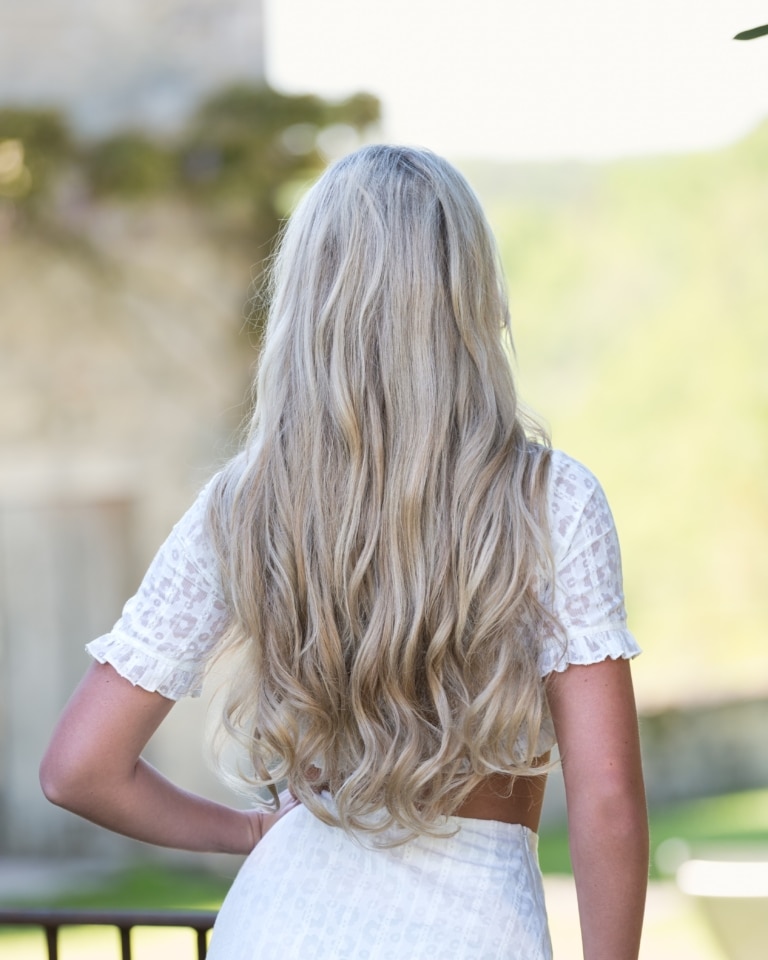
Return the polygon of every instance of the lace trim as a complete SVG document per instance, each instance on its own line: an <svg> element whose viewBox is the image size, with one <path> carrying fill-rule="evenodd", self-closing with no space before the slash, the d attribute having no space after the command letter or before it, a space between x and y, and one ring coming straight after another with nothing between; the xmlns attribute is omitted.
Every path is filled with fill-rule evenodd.
<svg viewBox="0 0 768 960"><path fill-rule="evenodd" d="M566 650L554 644L544 649L539 662L540 673L542 677L552 672L564 672L570 664L579 665L588 665L610 659L632 659L642 652L634 637L628 629L622 626L582 635L570 636Z"/></svg>
<svg viewBox="0 0 768 960"><path fill-rule="evenodd" d="M95 639L86 645L85 650L99 663L109 663L124 678L150 692L156 692L169 699L178 700L185 696L199 697L202 691L203 664L191 660L185 661L169 658L136 644L131 638L122 633L112 632Z"/></svg>

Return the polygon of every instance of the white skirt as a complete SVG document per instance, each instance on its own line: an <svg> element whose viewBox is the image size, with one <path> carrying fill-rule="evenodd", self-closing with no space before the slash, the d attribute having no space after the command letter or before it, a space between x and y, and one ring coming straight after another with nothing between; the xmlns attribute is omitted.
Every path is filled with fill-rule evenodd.
<svg viewBox="0 0 768 960"><path fill-rule="evenodd" d="M455 835L443 838L420 837L394 848L370 848L340 829L323 824L300 806L278 821L246 860L220 910L208 955L209 960L261 960L273 956L283 960L476 960L546 960L552 957L537 849L537 835L522 825L464 818L447 818L449 824L460 828Z"/></svg>

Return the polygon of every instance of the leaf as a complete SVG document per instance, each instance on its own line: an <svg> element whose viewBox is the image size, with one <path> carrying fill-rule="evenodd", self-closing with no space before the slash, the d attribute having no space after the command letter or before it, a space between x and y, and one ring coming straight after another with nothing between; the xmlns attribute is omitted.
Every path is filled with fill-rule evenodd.
<svg viewBox="0 0 768 960"><path fill-rule="evenodd" d="M768 24L738 33L733 39L738 40L750 40L768 34Z"/></svg>

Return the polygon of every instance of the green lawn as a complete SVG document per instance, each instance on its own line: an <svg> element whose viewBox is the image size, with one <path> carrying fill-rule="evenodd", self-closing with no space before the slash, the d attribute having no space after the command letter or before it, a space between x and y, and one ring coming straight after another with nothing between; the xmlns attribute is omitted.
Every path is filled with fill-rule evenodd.
<svg viewBox="0 0 768 960"><path fill-rule="evenodd" d="M142 864L127 868L104 880L94 889L80 889L47 899L45 904L38 904L33 900L27 899L25 906L42 905L59 908L130 909L170 910L183 909L198 910L218 909L232 880L211 872L181 870L155 864Z"/></svg>

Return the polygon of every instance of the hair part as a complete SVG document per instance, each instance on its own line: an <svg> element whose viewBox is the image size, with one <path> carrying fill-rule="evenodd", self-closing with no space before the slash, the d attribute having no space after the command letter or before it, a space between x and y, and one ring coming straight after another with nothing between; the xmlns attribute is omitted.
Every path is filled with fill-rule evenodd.
<svg viewBox="0 0 768 960"><path fill-rule="evenodd" d="M519 408L505 343L510 334L505 284L491 232L473 190L451 165L427 151L376 145L355 152L329 168L303 199L284 230L273 267L273 292L256 384L256 401L246 449L218 477L210 497L209 520L234 618L228 646L242 658L228 693L223 726L247 745L257 785L274 787L283 778L315 816L348 829L378 832L395 826L400 837L437 832L441 816L453 813L479 782L490 774L536 775L534 750L546 705L537 660L551 618L541 599L549 552L544 503L549 443ZM332 808L318 793L330 791Z"/></svg>

